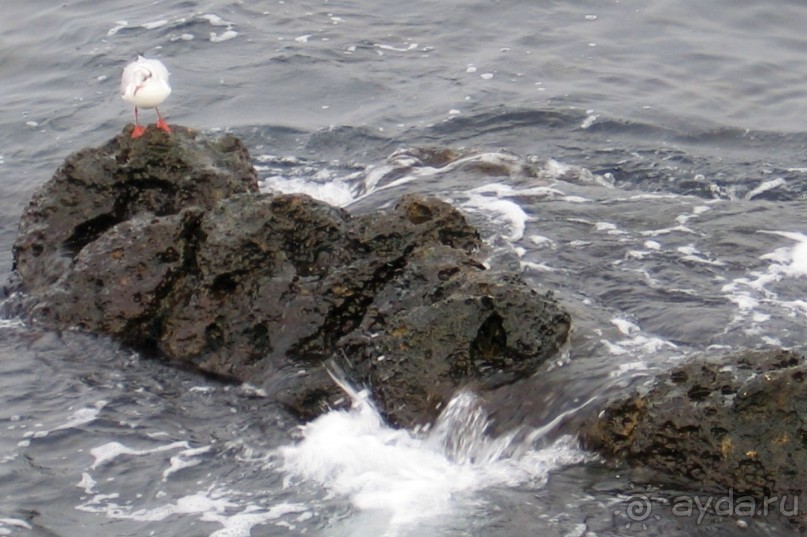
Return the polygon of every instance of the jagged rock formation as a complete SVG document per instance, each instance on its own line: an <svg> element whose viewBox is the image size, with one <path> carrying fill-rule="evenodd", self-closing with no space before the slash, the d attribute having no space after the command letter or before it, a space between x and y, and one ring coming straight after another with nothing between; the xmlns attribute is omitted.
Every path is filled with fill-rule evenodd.
<svg viewBox="0 0 807 537"><path fill-rule="evenodd" d="M434 198L406 196L390 209L357 216L302 195L257 194L257 179L245 147L231 135L214 140L177 126L171 136L151 128L142 138L130 140L130 127L101 147L75 153L37 193L22 217L14 251L16 267L31 298L29 311L37 320L62 328L73 327L117 337L128 345L225 377L258 385L301 415L309 418L345 399L324 366L336 363L353 384L370 389L382 413L391 423L407 426L430 422L458 387L471 385L483 390L500 386L531 374L566 341L571 320L550 297L536 292L517 277L486 270L474 256L481 244L477 233L455 208Z"/></svg>
<svg viewBox="0 0 807 537"><path fill-rule="evenodd" d="M654 471L659 477L698 491L724 492L729 490L737 497L747 496L762 502L766 498L788 498L788 509L805 501L804 494L807 477L807 365L803 357L791 351L773 349L757 351L742 351L721 357L693 361L657 378L651 388L611 402L600 415L582 428L581 437L583 446L601 454L609 461ZM803 526L805 520L802 514L795 522Z"/></svg>

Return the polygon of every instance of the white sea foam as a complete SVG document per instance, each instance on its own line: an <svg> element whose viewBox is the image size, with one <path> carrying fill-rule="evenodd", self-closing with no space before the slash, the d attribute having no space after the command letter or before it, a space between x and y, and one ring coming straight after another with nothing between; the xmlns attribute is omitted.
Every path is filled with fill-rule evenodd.
<svg viewBox="0 0 807 537"><path fill-rule="evenodd" d="M461 393L451 401L431 432L423 436L386 426L367 398L367 393L355 394L354 407L348 411L332 411L303 426L301 442L278 449L282 471L287 473L286 485L291 486L301 480L317 483L333 494L348 498L355 507L365 513L374 512L384 515L369 534L393 536L399 534L404 528L451 515L474 493L492 486L513 486L524 482L539 486L546 482L550 471L563 465L581 461L585 457L570 439L565 438L547 447L539 448L530 445L513 445L512 435L490 440L484 433L488 418L471 393Z"/></svg>
<svg viewBox="0 0 807 537"><path fill-rule="evenodd" d="M233 39L238 36L238 32L231 30L227 30L219 34L215 32L209 32L209 41L215 43L227 41Z"/></svg>
<svg viewBox="0 0 807 537"><path fill-rule="evenodd" d="M361 186L357 189L360 194L356 199L360 199L380 190L395 188L411 182L466 170L470 171L491 169L500 170L496 175L506 174L512 177L521 177L527 173L532 174L537 172L538 177L533 178L533 185L519 189L503 182L483 185L470 190L471 195L487 195L488 199L495 197L500 199L513 196L552 199L565 196L562 191L545 185L547 181L569 178L582 182L599 184L600 177L583 168L563 165L551 160L541 163L541 168L537 168L535 159L524 159L513 154L494 152L468 152L440 166L431 166L421 162L420 158L410 150L402 149L391 154L383 164L370 167L365 171ZM492 206L493 211L501 215L514 212L513 207ZM468 201L468 205L472 210L479 199ZM392 176L396 178L386 183L381 183ZM523 212L519 207L517 212Z"/></svg>
<svg viewBox="0 0 807 537"><path fill-rule="evenodd" d="M0 536L18 535L19 528L31 530L34 528L29 523L24 520L15 518L6 517L4 518L0 517Z"/></svg>
<svg viewBox="0 0 807 537"><path fill-rule="evenodd" d="M206 521L212 521L221 523L223 528L213 532L209 537L250 537L252 528L257 525L261 525L289 514L300 514L296 519L303 522L311 513L305 505L294 503L280 503L269 508L269 510L251 506L239 513L227 516L216 513L207 513L201 520ZM294 529L294 524L278 521L276 526Z"/></svg>
<svg viewBox="0 0 807 537"><path fill-rule="evenodd" d="M468 198L462 203L462 207L473 212L483 212L495 223L500 225L504 232L499 235L509 242L515 242L520 240L523 236L527 222L529 218L519 204L510 200L493 198L477 193L475 189L468 192Z"/></svg>
<svg viewBox="0 0 807 537"><path fill-rule="evenodd" d="M122 455L140 456L145 455L178 449L189 449L189 444L185 441L180 441L165 445L161 445L154 448L138 450L113 441L91 449L90 454L96 459L91 468L95 469L102 465L110 462Z"/></svg>
<svg viewBox="0 0 807 537"><path fill-rule="evenodd" d="M128 22L126 21L116 21L116 26L115 26L109 30L108 30L107 34L108 36L112 36L116 34L122 29L126 28L128 26Z"/></svg>
<svg viewBox="0 0 807 537"><path fill-rule="evenodd" d="M724 286L723 291L732 292L743 286L758 291L764 291L767 285L787 277L798 277L807 275L807 236L801 233L778 231L759 231L763 233L778 235L796 241L796 245L777 248L772 252L760 256L760 260L771 261L765 272L754 271L750 272L751 278L745 277L739 278Z"/></svg>
<svg viewBox="0 0 807 537"><path fill-rule="evenodd" d="M75 485L78 487L83 489L87 495L96 493L94 489L97 484L96 480L87 472L82 472L82 476L80 481Z"/></svg>
<svg viewBox="0 0 807 537"><path fill-rule="evenodd" d="M75 411L70 415L65 423L55 427L52 431L72 428L89 423L95 420L106 405L108 401L98 401L93 408L82 408Z"/></svg>
<svg viewBox="0 0 807 537"><path fill-rule="evenodd" d="M362 179L366 177L364 170L356 171L349 169L345 172L339 171L340 163L336 162L322 167L316 167L304 160L294 157L283 157L267 154L262 154L255 159L258 163L255 167L261 176L259 183L260 191L267 193L302 193L335 206L345 207L358 198L357 191L361 187Z"/></svg>
<svg viewBox="0 0 807 537"><path fill-rule="evenodd" d="M159 490L148 498L138 494L134 499L125 491L99 491L114 485L115 480L92 476L94 471L103 472L102 467L131 464L122 455L141 457L158 456L158 461L164 464L165 452L182 450L171 457L158 482L165 482L179 471L203 463L201 456L213 451L212 446L190 447L187 441L179 441L146 449L134 449L117 442L110 442L89 450L95 461L82 476L76 486L83 489L88 498L82 503L76 506L77 510L106 516L111 519L128 520L138 522L158 522L174 517L194 517L202 522L211 522L219 524L221 528L211 530L208 537L250 537L253 527L275 520L278 526L294 529L294 519L301 521L311 517L310 509L305 505L280 501L267 506L265 502L256 503L246 499L253 495L238 492L216 484L204 486L198 491L188 491L185 495L172 499L165 490ZM289 514L297 515L290 520L279 520Z"/></svg>
<svg viewBox="0 0 807 537"><path fill-rule="evenodd" d="M208 14L197 15L197 19L206 20L211 26L218 27L225 27L224 31L220 33L216 32L209 32L209 41L215 43L227 41L232 39L238 36L238 32L234 30L234 24L225 20L218 15L208 13Z"/></svg>
<svg viewBox="0 0 807 537"><path fill-rule="evenodd" d="M600 116L595 114L592 114L587 116L585 120L581 123L580 128L583 129L588 129L598 120Z"/></svg>
<svg viewBox="0 0 807 537"><path fill-rule="evenodd" d="M602 337L600 341L610 355L629 358L628 360L617 364L615 369L608 374L612 378L621 378L629 374L634 374L638 371L644 371L653 367L653 360L663 355L665 360L682 355L675 344L665 339L650 334L644 333L639 324L620 316L611 319L611 323L624 338L614 341ZM599 336L603 336L603 331L598 331Z"/></svg>
<svg viewBox="0 0 807 537"><path fill-rule="evenodd" d="M0 518L0 524L10 526L21 528L29 529L33 529L31 525L27 522L23 520L19 519L11 518Z"/></svg>
<svg viewBox="0 0 807 537"><path fill-rule="evenodd" d="M653 252L649 250L635 250L631 249L626 252L626 257L629 258L640 260L644 259L652 254Z"/></svg>
<svg viewBox="0 0 807 537"><path fill-rule="evenodd" d="M378 49L389 51L402 52L408 52L418 49L418 43L410 43L403 47L396 47L391 45L379 44L373 45Z"/></svg>
<svg viewBox="0 0 807 537"><path fill-rule="evenodd" d="M196 456L209 453L213 450L211 446L203 446L196 448L191 448L184 450L176 455L171 457L170 462L170 467L163 472L162 477L162 481L166 481L171 475L184 469L196 466L202 463L204 459Z"/></svg>
<svg viewBox="0 0 807 537"><path fill-rule="evenodd" d="M545 247L550 246L554 244L553 240L547 237L540 235L532 235L528 237L532 244L539 247Z"/></svg>
<svg viewBox="0 0 807 537"><path fill-rule="evenodd" d="M465 192L459 202L462 208L470 212L483 214L501 230L497 235L509 242L519 242L523 237L527 222L531 220L519 203L505 198L510 197L553 197L564 194L559 190L544 186L530 187L523 189L516 189L505 183L488 183Z"/></svg>
<svg viewBox="0 0 807 537"><path fill-rule="evenodd" d="M677 247L676 251L682 255L681 260L715 266L723 266L726 264L719 260L711 259L707 258L693 243L686 245Z"/></svg>
<svg viewBox="0 0 807 537"><path fill-rule="evenodd" d="M807 235L802 233L781 231L760 231L760 233L767 233L781 236L797 242L794 246L778 248L772 253L761 256L762 260L770 260L772 263L769 268L769 272L788 277L795 277L807 275Z"/></svg>
<svg viewBox="0 0 807 537"><path fill-rule="evenodd" d="M636 324L628 320L619 318L611 319L612 324L614 324L621 333L627 336L633 336L637 334L641 331L640 327Z"/></svg>
<svg viewBox="0 0 807 537"><path fill-rule="evenodd" d="M610 235L625 235L627 232L618 229L617 225L609 222L596 222L595 225L595 230L600 232L604 232Z"/></svg>
<svg viewBox="0 0 807 537"><path fill-rule="evenodd" d="M262 179L260 183L261 192L282 193L301 193L306 194L318 200L340 207L346 206L355 200L354 187L351 183L339 178L323 181L316 181L309 178L299 178L274 175Z"/></svg>
<svg viewBox="0 0 807 537"><path fill-rule="evenodd" d="M89 512L103 513L112 518L142 521L160 521L174 515L191 514L202 514L210 518L223 513L229 508L238 506L227 499L223 492L212 489L205 492L199 492L179 498L175 502L148 509L144 508L134 510L131 506L121 505L108 500L114 500L120 497L118 493L112 494L96 495L87 503L77 506L78 510Z"/></svg>
<svg viewBox="0 0 807 537"><path fill-rule="evenodd" d="M167 25L168 24L168 20L162 19L163 20L159 20L145 23L140 26L143 28L149 30L159 28Z"/></svg>
<svg viewBox="0 0 807 537"><path fill-rule="evenodd" d="M228 22L218 15L214 14L203 14L196 17L206 21L213 26L220 26L231 27L232 23Z"/></svg>
<svg viewBox="0 0 807 537"><path fill-rule="evenodd" d="M200 521L218 523L223 527L210 533L208 537L249 537L254 526L261 525L289 514L303 514L309 511L307 507L301 504L282 502L267 508L254 505L249 505L234 513L242 506L228 498L228 491L212 489L178 498L175 502L148 509L131 510L129 506L118 505L113 502L105 502L108 498L82 505L78 508L83 511L103 513L112 518L148 522L161 521L174 516L197 515ZM290 524L277 523L288 528Z"/></svg>
<svg viewBox="0 0 807 537"><path fill-rule="evenodd" d="M688 227L683 225L669 227L652 230L641 231L641 235L655 237L662 235L666 235L674 233L678 233L697 234L695 231Z"/></svg>
<svg viewBox="0 0 807 537"><path fill-rule="evenodd" d="M593 201L590 199L579 196L564 196L562 199L567 202L572 203L590 203Z"/></svg>
<svg viewBox="0 0 807 537"><path fill-rule="evenodd" d="M801 278L807 275L807 235L798 232L784 231L763 231L758 232L783 237L795 242L794 244L777 248L766 254L761 255L758 259L768 262L767 268L750 270L747 275L736 278L723 286L721 290L729 301L737 305L737 312L733 321L738 324L750 316L753 326L747 327L745 331L758 329L758 325L769 320L772 312L779 312L789 317L807 317L807 301L800 299L789 300L779 296L775 284L787 278Z"/></svg>
<svg viewBox="0 0 807 537"><path fill-rule="evenodd" d="M35 431L29 431L24 434L25 440L17 444L22 447L30 445L30 438L39 439L44 438L55 431L71 429L76 428L82 425L93 422L107 403L107 401L101 400L94 403L94 407L87 407L78 409L73 412L67 417L65 422L58 425L52 428Z"/></svg>
<svg viewBox="0 0 807 537"><path fill-rule="evenodd" d="M532 270L540 272L557 272L561 270L551 266L545 263L539 263L528 261L520 261L520 266L524 269L528 270Z"/></svg>
<svg viewBox="0 0 807 537"><path fill-rule="evenodd" d="M778 178L763 182L755 188L747 193L744 197L744 199L749 200L761 194L766 192L786 185L786 181L782 178Z"/></svg>

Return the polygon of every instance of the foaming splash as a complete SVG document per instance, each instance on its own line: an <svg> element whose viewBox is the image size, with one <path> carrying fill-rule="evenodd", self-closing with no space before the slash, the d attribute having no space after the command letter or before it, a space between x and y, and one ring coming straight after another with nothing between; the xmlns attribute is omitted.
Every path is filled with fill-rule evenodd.
<svg viewBox="0 0 807 537"><path fill-rule="evenodd" d="M267 154L257 156L255 167L261 176L260 191L275 193L303 193L333 205L344 207L382 191L390 190L412 183L450 183L449 177L467 177L472 175L484 178L494 177L529 183L526 188L515 188L505 183L486 185L467 191L469 198L463 206L468 209L495 213L512 225L509 240L518 240L519 222L523 216L515 202L502 198L509 197L564 197L563 192L544 186L555 181L597 185L612 189L613 181L607 177L596 175L585 168L563 164L551 159L543 160L533 157L526 157L502 151L492 152L453 149L442 147L407 147L395 151L381 163L367 166L338 162L313 162L290 156L284 157ZM500 200L491 200L492 195Z"/></svg>
<svg viewBox="0 0 807 537"><path fill-rule="evenodd" d="M501 231L496 234L510 244L519 241L524 237L526 225L530 218L520 204L507 197L531 197L541 199L547 199L564 196L563 192L547 186L536 186L523 189L516 189L509 185L502 183L493 183L471 189L464 193L460 201L462 208L470 212L485 214L494 228Z"/></svg>
<svg viewBox="0 0 807 537"><path fill-rule="evenodd" d="M363 170L345 167L338 163L312 163L296 157L282 157L265 154L257 157L255 168L261 174L260 187L262 192L287 194L302 193L329 204L342 207L354 201L356 197L356 191L363 177Z"/></svg>
<svg viewBox="0 0 807 537"><path fill-rule="evenodd" d="M770 260L772 263L769 271L776 277L790 277L807 276L807 235L800 233L780 231L760 231L760 233L766 233L778 235L797 242L793 247L785 247L779 248L770 254L763 255L761 259Z"/></svg>
<svg viewBox="0 0 807 537"><path fill-rule="evenodd" d="M383 164L368 169L360 194L364 195L410 182L454 174L463 177L474 175L484 177L504 177L517 181L526 181L533 185L544 185L558 180L583 184L594 184L610 188L614 187L612 181L607 178L596 175L582 167L566 165L551 159L544 160L533 157L526 157L503 151L490 152L432 147L413 147L398 150L391 154Z"/></svg>
<svg viewBox="0 0 807 537"><path fill-rule="evenodd" d="M494 439L484 434L489 422L488 417L472 393L462 392L456 395L429 432L420 434L388 427L370 402L366 391L351 392L354 402L352 409L330 412L301 427L301 440L295 444L278 449L281 470L286 473L286 487L310 481L325 488L330 494L349 499L352 505L366 515L361 532L368 535L400 536L416 526L461 515L475 504L474 494L491 487L510 487L521 484L539 487L544 486L552 469L582 461L585 457L570 438L563 438L551 445L537 448L534 434L516 444L515 433Z"/></svg>
<svg viewBox="0 0 807 537"><path fill-rule="evenodd" d="M750 272L748 276L737 278L722 287L722 291L739 309L734 321L738 321L750 315L755 322L763 323L770 319L770 314L760 308L765 305L783 309L788 315L807 317L807 301L801 299L787 300L780 297L775 285L785 280L807 276L807 234L783 231L763 231L758 232L782 237L795 241L795 245L776 248L773 252L762 255L760 259L770 263L764 272L758 270ZM781 344L778 340L771 338L768 343Z"/></svg>

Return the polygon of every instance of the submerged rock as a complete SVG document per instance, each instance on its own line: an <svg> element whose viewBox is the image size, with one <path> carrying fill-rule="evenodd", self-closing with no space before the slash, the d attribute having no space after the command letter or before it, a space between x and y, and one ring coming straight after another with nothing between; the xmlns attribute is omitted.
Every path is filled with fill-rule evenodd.
<svg viewBox="0 0 807 537"><path fill-rule="evenodd" d="M731 491L736 497L747 496L760 500L773 497L788 498L788 508L803 501L807 479L807 364L801 355L783 350L737 352L718 359L691 362L659 377L650 389L612 402L598 417L587 424L580 433L583 446L602 454L607 460L657 472L661 477L700 491ZM806 519L802 518L795 521L802 525Z"/></svg>
<svg viewBox="0 0 807 537"><path fill-rule="evenodd" d="M232 136L211 140L189 129L177 128L171 136L153 129L133 142L127 130L103 146L72 154L52 179L37 192L22 218L14 251L17 270L33 300L29 311L38 319L60 328L74 327L115 336L130 345L221 376L258 385L302 416L312 417L345 399L327 369L339 368L353 385L370 388L380 409L391 423L407 426L430 422L456 389L470 384L480 389L494 388L530 375L566 341L571 321L550 296L537 293L517 277L486 270L474 256L481 244L477 233L456 209L437 199L406 195L393 208L357 216L302 195L258 195L256 175L245 148Z"/></svg>

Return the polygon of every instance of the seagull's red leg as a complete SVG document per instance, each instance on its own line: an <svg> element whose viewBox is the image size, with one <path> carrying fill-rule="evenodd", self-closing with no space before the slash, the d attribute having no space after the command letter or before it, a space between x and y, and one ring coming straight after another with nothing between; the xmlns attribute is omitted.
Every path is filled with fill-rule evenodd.
<svg viewBox="0 0 807 537"><path fill-rule="evenodd" d="M137 107L134 108L135 118L135 126L132 132L131 139L135 139L143 135L146 130L143 126L139 124L138 111Z"/></svg>
<svg viewBox="0 0 807 537"><path fill-rule="evenodd" d="M168 133L172 132L169 126L165 121L161 115L158 109L158 108L155 107L156 112L158 116L157 128L164 131L164 132Z"/></svg>

